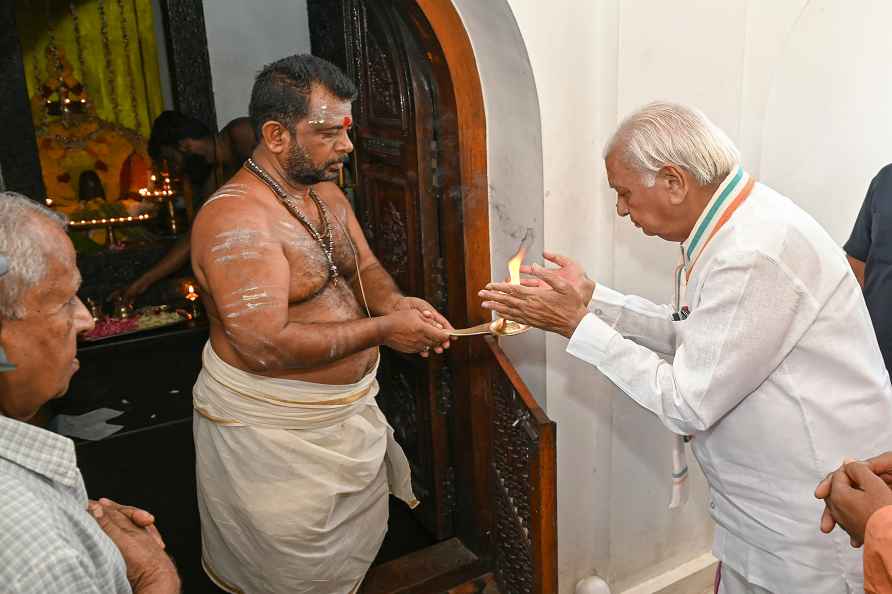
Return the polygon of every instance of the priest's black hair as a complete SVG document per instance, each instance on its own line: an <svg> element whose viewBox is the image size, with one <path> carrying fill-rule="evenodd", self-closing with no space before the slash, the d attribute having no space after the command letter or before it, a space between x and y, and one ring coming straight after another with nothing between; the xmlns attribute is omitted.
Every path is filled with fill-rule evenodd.
<svg viewBox="0 0 892 594"><path fill-rule="evenodd" d="M355 100L357 93L356 86L340 68L324 59L308 54L297 54L279 60L265 66L256 77L251 96L249 112L256 137L260 140L262 126L269 121L277 121L291 130L296 121L306 116L309 108L309 98L314 84L320 85L336 97L345 100Z"/></svg>

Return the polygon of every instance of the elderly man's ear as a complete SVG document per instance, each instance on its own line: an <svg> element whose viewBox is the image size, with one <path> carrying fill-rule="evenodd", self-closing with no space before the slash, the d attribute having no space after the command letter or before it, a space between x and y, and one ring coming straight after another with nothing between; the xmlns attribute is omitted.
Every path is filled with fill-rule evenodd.
<svg viewBox="0 0 892 594"><path fill-rule="evenodd" d="M0 347L0 372L10 371L15 369L15 365L9 362L9 361L1 344ZM8 261L4 256L0 255L0 278L8 272ZM0 319L0 336L2 336L2 319Z"/></svg>
<svg viewBox="0 0 892 594"><path fill-rule="evenodd" d="M662 167L658 173L656 183L663 185L669 197L670 204L675 205L679 205L683 203L687 195L688 189L687 180L680 168L670 164Z"/></svg>

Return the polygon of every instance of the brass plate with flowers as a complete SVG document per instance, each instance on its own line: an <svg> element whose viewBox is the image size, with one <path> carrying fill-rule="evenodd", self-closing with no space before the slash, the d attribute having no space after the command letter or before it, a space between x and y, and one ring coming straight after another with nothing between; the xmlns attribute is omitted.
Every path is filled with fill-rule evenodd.
<svg viewBox="0 0 892 594"><path fill-rule="evenodd" d="M189 319L188 314L163 305L145 307L138 310L124 318L116 317L105 317L96 322L94 329L88 333L81 335L81 339L85 342L95 342L108 339L177 325Z"/></svg>

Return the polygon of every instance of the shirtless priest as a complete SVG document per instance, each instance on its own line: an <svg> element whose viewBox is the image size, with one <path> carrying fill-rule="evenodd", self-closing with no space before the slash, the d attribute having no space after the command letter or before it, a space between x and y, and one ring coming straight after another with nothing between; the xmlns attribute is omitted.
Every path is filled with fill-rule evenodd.
<svg viewBox="0 0 892 594"><path fill-rule="evenodd" d="M351 102L357 93L352 82L332 64L310 55L295 55L270 64L256 77L249 110L259 143L250 160L204 205L194 225L192 260L210 320L210 340L203 353L203 369L194 388L194 432L205 571L228 592L346 594L356 591L380 546L387 528L389 492L414 507L408 463L376 401L379 346L427 356L448 347L450 324L424 300L403 296L371 251L347 200L333 182L352 146L347 134L352 123Z"/></svg>

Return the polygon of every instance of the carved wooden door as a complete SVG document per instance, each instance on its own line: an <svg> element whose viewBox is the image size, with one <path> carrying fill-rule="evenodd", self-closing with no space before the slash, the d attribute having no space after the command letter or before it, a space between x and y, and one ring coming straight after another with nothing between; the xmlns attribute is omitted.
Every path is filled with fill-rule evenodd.
<svg viewBox="0 0 892 594"><path fill-rule="evenodd" d="M360 94L354 105L353 201L357 216L376 255L406 294L423 297L448 316L449 305L442 238L440 186L444 165L438 157L440 120L437 78L432 71L430 48L423 48L409 4L398 0L309 0L309 10L313 52L343 68L356 81ZM412 467L415 492L421 502L416 515L438 540L452 535L455 490L450 454L447 416L451 405L450 368L446 357L419 358L382 349L379 403L406 452Z"/></svg>
<svg viewBox="0 0 892 594"><path fill-rule="evenodd" d="M543 412L496 341L487 336L481 363L488 373L489 392L486 396L491 422L489 477L489 490L492 508L492 558L493 570L501 592L515 594L550 594L557 591L556 450L556 426Z"/></svg>

